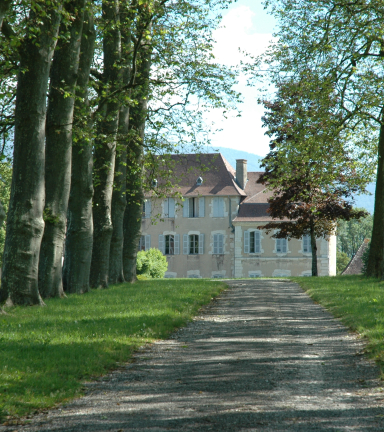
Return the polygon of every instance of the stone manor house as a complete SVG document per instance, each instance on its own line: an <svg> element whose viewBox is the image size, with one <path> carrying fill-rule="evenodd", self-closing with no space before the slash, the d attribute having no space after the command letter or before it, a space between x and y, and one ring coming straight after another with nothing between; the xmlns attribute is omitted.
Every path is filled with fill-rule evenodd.
<svg viewBox="0 0 384 432"><path fill-rule="evenodd" d="M176 190L183 196L184 201L173 197L161 199L154 193L146 197L143 210L142 233L138 250L144 250L154 247L160 249L167 258L169 268L164 277L173 278L226 278L277 276L311 276L311 248L309 235L299 239L275 239L259 228L271 219L267 211L269 205L266 201L270 195L263 185L256 183L261 172L247 172L247 161L242 159L236 161L235 171L221 154L174 155L175 168L173 175ZM328 239L321 238L317 239L318 255L318 271L321 276L336 274L336 237L331 235Z"/></svg>

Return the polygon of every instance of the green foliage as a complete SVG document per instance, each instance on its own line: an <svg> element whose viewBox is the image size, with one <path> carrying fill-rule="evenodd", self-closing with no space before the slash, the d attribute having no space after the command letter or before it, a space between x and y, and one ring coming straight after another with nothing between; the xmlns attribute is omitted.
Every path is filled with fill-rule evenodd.
<svg viewBox="0 0 384 432"><path fill-rule="evenodd" d="M347 254L351 258L355 254L365 238L371 238L373 223L373 216L369 214L365 217L358 220L352 220L346 221L342 220L338 221L337 230L337 244L338 250ZM363 210L365 209L358 208L354 210Z"/></svg>
<svg viewBox="0 0 384 432"><path fill-rule="evenodd" d="M384 365L384 342L383 338L384 330L384 282L381 282L376 279L348 275L348 276L327 277L313 278L291 278L296 282L310 295L312 299L327 308L335 316L341 319L344 324L356 332L362 337L366 338L367 344L365 351L370 357L378 362L382 368Z"/></svg>
<svg viewBox="0 0 384 432"><path fill-rule="evenodd" d="M362 273L366 275L367 273L367 269L369 257L370 251L370 245L369 243L365 250L362 256L363 265L362 272Z"/></svg>
<svg viewBox="0 0 384 432"><path fill-rule="evenodd" d="M339 250L337 250L336 266L337 274L337 275L341 274L349 263L351 259L346 253Z"/></svg>
<svg viewBox="0 0 384 432"><path fill-rule="evenodd" d="M117 367L117 362L127 362L135 349L147 342L166 337L177 328L182 326L192 319L202 305L207 303L227 286L219 282L202 280L175 280L165 279L153 281L140 281L135 284L124 284L112 286L107 290L93 290L85 295L70 295L65 299L46 299L47 307L41 308L25 308L19 307L11 309L7 315L0 315L0 336L1 340L0 359L0 416L12 415L16 416L25 415L39 409L52 407L81 393L82 381L96 378Z"/></svg>
<svg viewBox="0 0 384 432"><path fill-rule="evenodd" d="M161 253L161 251L155 248L152 248L146 251L139 251L137 255L137 266L136 270L138 275L144 275L148 277L155 278L163 278L166 271L167 271L168 265L166 257Z"/></svg>

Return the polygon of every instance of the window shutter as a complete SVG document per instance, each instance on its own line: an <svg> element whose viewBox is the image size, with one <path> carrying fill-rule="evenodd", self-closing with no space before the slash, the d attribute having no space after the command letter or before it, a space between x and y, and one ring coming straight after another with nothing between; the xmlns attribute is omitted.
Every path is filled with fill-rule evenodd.
<svg viewBox="0 0 384 432"><path fill-rule="evenodd" d="M189 216L189 198L186 198L183 203L183 217L188 218Z"/></svg>
<svg viewBox="0 0 384 432"><path fill-rule="evenodd" d="M174 254L176 255L180 254L180 245L179 247L180 241L180 235L178 234L177 233L174 237Z"/></svg>
<svg viewBox="0 0 384 432"><path fill-rule="evenodd" d="M151 202L150 200L146 200L145 205L145 218L150 218L151 216Z"/></svg>
<svg viewBox="0 0 384 432"><path fill-rule="evenodd" d="M199 254L204 254L204 234L199 234L199 245L198 243L199 250Z"/></svg>
<svg viewBox="0 0 384 432"><path fill-rule="evenodd" d="M218 215L219 217L223 217L224 215L224 198L220 197L219 199L218 197Z"/></svg>
<svg viewBox="0 0 384 432"><path fill-rule="evenodd" d="M303 235L303 252L306 253L310 253L311 251L311 240L309 235L305 235L304 237Z"/></svg>
<svg viewBox="0 0 384 432"><path fill-rule="evenodd" d="M244 253L249 253L249 237L250 237L249 235L249 231L244 231Z"/></svg>
<svg viewBox="0 0 384 432"><path fill-rule="evenodd" d="M188 234L184 234L183 237L183 254L188 254Z"/></svg>
<svg viewBox="0 0 384 432"><path fill-rule="evenodd" d="M204 197L200 197L199 200L199 217L201 218L205 216L205 199Z"/></svg>
<svg viewBox="0 0 384 432"><path fill-rule="evenodd" d="M224 236L222 234L218 234L218 252L219 254L223 254L224 252L223 244Z"/></svg>
<svg viewBox="0 0 384 432"><path fill-rule="evenodd" d="M255 249L254 247L255 253L260 253L261 249L260 233L259 231L255 231Z"/></svg>
<svg viewBox="0 0 384 432"><path fill-rule="evenodd" d="M151 237L150 235L146 235L145 238L145 250L149 250L151 247Z"/></svg>
<svg viewBox="0 0 384 432"><path fill-rule="evenodd" d="M218 234L214 234L213 237L213 253L216 254L218 253Z"/></svg>
<svg viewBox="0 0 384 432"><path fill-rule="evenodd" d="M282 251L282 247L281 240L283 239L277 238L276 241L276 251L277 253L281 253Z"/></svg>
<svg viewBox="0 0 384 432"><path fill-rule="evenodd" d="M164 256L165 252L164 235L159 235L159 249L162 253Z"/></svg>
<svg viewBox="0 0 384 432"><path fill-rule="evenodd" d="M218 199L219 198L215 197L213 199L213 217L218 217L218 207L219 209L218 203Z"/></svg>
<svg viewBox="0 0 384 432"><path fill-rule="evenodd" d="M174 218L175 216L175 199L173 198L168 198L168 217L170 218Z"/></svg>
<svg viewBox="0 0 384 432"><path fill-rule="evenodd" d="M287 239L282 239L282 252L285 253L287 252Z"/></svg>

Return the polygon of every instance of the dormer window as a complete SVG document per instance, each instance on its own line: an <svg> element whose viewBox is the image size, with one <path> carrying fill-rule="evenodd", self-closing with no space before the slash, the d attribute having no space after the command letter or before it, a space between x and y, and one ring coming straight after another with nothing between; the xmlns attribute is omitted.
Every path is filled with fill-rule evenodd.
<svg viewBox="0 0 384 432"><path fill-rule="evenodd" d="M202 185L203 181L202 177L201 176L199 177L198 178L196 182L197 187L198 186Z"/></svg>
<svg viewBox="0 0 384 432"><path fill-rule="evenodd" d="M157 179L153 179L151 183L152 187L155 188L157 187L158 183Z"/></svg>

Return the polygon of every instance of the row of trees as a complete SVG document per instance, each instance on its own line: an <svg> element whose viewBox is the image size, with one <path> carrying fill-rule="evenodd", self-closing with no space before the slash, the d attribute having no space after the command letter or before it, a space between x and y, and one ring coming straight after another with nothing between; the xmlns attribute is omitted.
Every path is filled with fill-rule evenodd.
<svg viewBox="0 0 384 432"><path fill-rule="evenodd" d="M152 156L172 152L181 141L198 147L203 129L202 112L211 107L227 109L236 105L239 96L233 89L235 74L214 62L212 31L218 25L220 9L228 6L229 0L51 0L34 0L14 2L0 0L1 55L0 60L0 81L1 91L0 130L4 143L13 139L13 164L11 193L7 219L0 300L12 304L43 304L44 297L63 297L65 292L85 293L92 287L107 287L109 282L133 281L135 277L137 243L140 235L142 203L145 189L150 188L151 182L145 182L145 167L159 162L169 171L164 159ZM63 250L65 255L62 269Z"/></svg>
<svg viewBox="0 0 384 432"><path fill-rule="evenodd" d="M384 11L384 2L359 0L351 2L346 0L329 1L321 0L268 0L264 3L278 20L279 26L275 43L271 45L265 56L259 58L250 72L267 70L266 76L274 85L275 95L260 98L266 109L264 121L271 139L271 152L264 160L265 173L260 180L276 192L271 200L271 215L281 220L267 225L269 229L281 228L278 237L296 237L306 233L311 233L313 256L313 275L317 274L315 237L332 233L338 219L350 220L362 218L367 213L352 208L352 194L363 193L375 170L374 164L377 159L377 180L372 239L367 275L380 278L384 277L384 234L383 205L384 170L383 159L384 143L383 92L382 88L384 51L384 38L381 22Z"/></svg>

